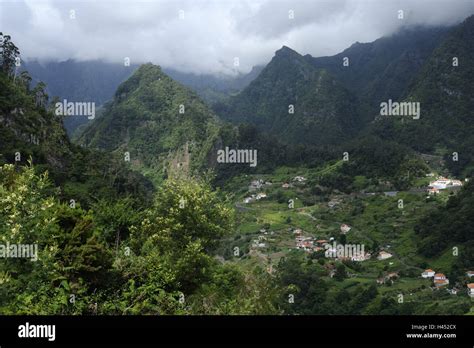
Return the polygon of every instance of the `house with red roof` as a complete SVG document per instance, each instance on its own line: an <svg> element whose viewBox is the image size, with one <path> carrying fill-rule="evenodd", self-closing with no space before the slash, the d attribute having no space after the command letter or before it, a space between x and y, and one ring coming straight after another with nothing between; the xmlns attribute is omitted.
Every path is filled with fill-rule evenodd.
<svg viewBox="0 0 474 348"><path fill-rule="evenodd" d="M445 286L445 285L449 284L449 281L443 273L436 273L434 276L434 285L437 287Z"/></svg>
<svg viewBox="0 0 474 348"><path fill-rule="evenodd" d="M474 283L469 283L468 285L467 283L468 293L468 294L470 297L474 297Z"/></svg>

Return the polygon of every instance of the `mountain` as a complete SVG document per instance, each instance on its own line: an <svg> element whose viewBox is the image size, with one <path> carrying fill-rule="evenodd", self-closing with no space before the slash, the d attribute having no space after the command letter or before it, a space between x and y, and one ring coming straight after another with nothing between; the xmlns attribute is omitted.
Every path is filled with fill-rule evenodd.
<svg viewBox="0 0 474 348"><path fill-rule="evenodd" d="M390 99L397 100L407 96L410 87L433 51L449 32L449 28L418 28L404 29L389 37L384 37L369 43L357 43L335 56L314 58L310 55L302 56L286 46L276 52L275 57L254 81L238 95L216 105L215 110L223 118L232 122L250 122L291 142L302 142L308 144L321 144L332 143L354 135L374 120L381 102ZM288 114L288 104L295 104L295 115ZM342 64L347 56L348 66Z"/></svg>
<svg viewBox="0 0 474 348"><path fill-rule="evenodd" d="M444 27L414 27L403 29L393 35L381 38L369 43L361 43L357 42L342 52L333 56L315 58L309 55L304 56L308 62L317 68L328 70L333 75L348 89L358 97L361 102L366 103L368 107L367 111L372 117L374 112L378 112L380 102L390 99L397 100L405 96L409 87L413 80L433 51L445 36L449 29ZM347 67L343 64L344 58L348 58Z"/></svg>
<svg viewBox="0 0 474 348"><path fill-rule="evenodd" d="M239 94L230 98L227 102L216 105L215 109L219 116L235 123L246 122L254 124L261 129L277 135L286 142L295 143L299 142L312 145L336 143L343 139L356 133L358 126L358 117L355 98L330 74L325 70L315 68L302 56L293 50L285 46L276 52L270 63L266 66L255 80Z"/></svg>
<svg viewBox="0 0 474 348"><path fill-rule="evenodd" d="M79 138L78 143L85 146L119 154L123 157L126 152L130 154L130 161L132 165L153 178L159 180L163 178L165 174L178 169L182 172L190 172L206 163L206 156L212 147L218 131L218 121L214 114L194 92L175 81L165 74L159 66L148 63L138 68L132 76L118 87L113 100L105 106L103 115L92 122Z"/></svg>
<svg viewBox="0 0 474 348"><path fill-rule="evenodd" d="M51 96L58 96L60 100L66 99L75 102L95 102L97 109L112 98L118 86L129 77L140 66L134 63L129 66L97 60L89 61L78 61L70 59L62 62L47 62L43 63L33 60L23 64L22 71L28 71L35 83L42 81L46 83L46 92ZM162 70L173 79L190 88L210 105L222 100L231 95L237 93L248 85L262 70L264 66L255 66L248 74L241 73L236 76L186 73L168 67ZM79 126L86 124L90 120L85 116L78 115L64 118L64 126L71 136Z"/></svg>
<svg viewBox="0 0 474 348"><path fill-rule="evenodd" d="M445 156L446 164L454 174L468 176L474 174L474 155L472 151L474 144L474 129L473 125L474 115L474 68L471 64L474 60L474 16L471 16L448 33L428 58L418 74L414 77L414 81L407 93L406 100L420 103L421 114L419 120L408 120L403 123L396 119L383 119L375 124L375 133L387 139L393 139L401 143L409 144L414 149L421 152L436 152ZM453 160L454 152L458 154L458 160Z"/></svg>

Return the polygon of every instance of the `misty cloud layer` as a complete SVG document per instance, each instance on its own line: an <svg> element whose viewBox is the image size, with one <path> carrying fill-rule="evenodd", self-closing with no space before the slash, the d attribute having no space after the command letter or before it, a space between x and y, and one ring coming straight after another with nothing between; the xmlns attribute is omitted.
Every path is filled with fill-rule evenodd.
<svg viewBox="0 0 474 348"><path fill-rule="evenodd" d="M378 0L292 0L288 1L240 0L112 1L57 1L33 0L15 2L0 2L0 31L10 34L22 53L23 59L58 60L74 59L79 60L102 59L111 62L123 63L125 57L129 57L132 64L150 61L157 64L187 72L206 73L233 73L237 71L246 72L253 66L266 63L283 44L303 54L320 56L336 54L357 41L367 42L392 33L404 26L419 25L453 25L474 13L474 0L445 1L413 0L384 1ZM399 10L404 10L404 19L398 19ZM239 57L239 67L234 67L235 57Z"/></svg>

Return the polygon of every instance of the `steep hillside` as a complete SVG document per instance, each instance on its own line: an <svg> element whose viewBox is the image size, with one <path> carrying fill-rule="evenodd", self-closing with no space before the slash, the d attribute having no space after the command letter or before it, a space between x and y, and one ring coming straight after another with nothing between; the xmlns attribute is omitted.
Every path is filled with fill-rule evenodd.
<svg viewBox="0 0 474 348"><path fill-rule="evenodd" d="M51 96L58 96L61 100L65 99L75 102L95 102L98 107L112 99L117 88L123 81L130 77L139 66L137 63L126 66L122 63L112 63L98 60L88 61L78 61L70 59L62 62L56 62L52 61L41 63L37 61L29 61L23 64L21 71L28 71L34 84L42 80L46 85L46 92ZM164 72L173 79L190 88L210 105L238 92L247 86L252 80L256 78L264 66L256 66L248 73L235 76L187 73L169 68L163 68ZM80 126L89 122L87 116L66 117L63 123L70 136Z"/></svg>
<svg viewBox="0 0 474 348"><path fill-rule="evenodd" d="M134 166L156 179L162 178L167 169L174 170L179 167L181 171L188 172L201 166L206 163L206 157L214 142L218 129L216 117L199 98L196 94L173 80L164 73L160 67L150 64L145 64L140 67L129 79L120 85L112 102L106 105L103 116L91 123L78 140L80 144L118 154L122 156L128 152L130 156L130 161Z"/></svg>
<svg viewBox="0 0 474 348"><path fill-rule="evenodd" d="M244 122L253 123L261 129L277 135L285 142L308 144L312 145L337 143L342 139L355 133L359 126L355 100L348 91L325 70L315 69L304 57L286 46L276 52L275 56L255 80L245 89L226 103L215 106L217 113L223 118L235 123Z"/></svg>
<svg viewBox="0 0 474 348"><path fill-rule="evenodd" d="M109 156L78 147L70 142L62 123L62 117L55 115L44 84L39 82L32 90L30 86L31 78L25 71L16 77L10 63L20 53L9 49L12 54L2 56L0 68L0 164L13 163L20 165L25 164L31 159L37 170L42 171L46 169L57 186L61 186L61 198L66 200L73 199L85 207L102 198L113 199L131 195L135 195L137 201L146 202L153 188L141 175L129 171L122 161L115 161ZM15 47L7 35L6 40L2 48L3 53L7 51L6 47Z"/></svg>
<svg viewBox="0 0 474 348"><path fill-rule="evenodd" d="M340 80L343 85L357 96L361 102L366 104L366 113L369 120L373 120L373 113L378 111L380 102L390 98L396 100L406 95L408 87L426 60L441 41L449 28L432 28L418 27L416 28L404 29L391 36L381 38L369 43L356 43L342 52L333 56L316 58L306 55L305 59L315 67L326 69ZM343 60L346 56L348 60L348 66L343 66Z"/></svg>
<svg viewBox="0 0 474 348"><path fill-rule="evenodd" d="M437 151L445 155L446 164L455 174L472 175L474 168L474 155L472 151L474 144L473 128L474 112L474 69L473 65L474 59L474 16L471 16L458 26L453 29L433 52L415 79L412 87L407 94L407 100L415 101L420 103L421 115L419 120L408 120L403 123L398 120L385 119L375 124L376 133L385 138L390 138L409 145L419 151L430 152ZM453 152L458 153L458 160L453 160Z"/></svg>

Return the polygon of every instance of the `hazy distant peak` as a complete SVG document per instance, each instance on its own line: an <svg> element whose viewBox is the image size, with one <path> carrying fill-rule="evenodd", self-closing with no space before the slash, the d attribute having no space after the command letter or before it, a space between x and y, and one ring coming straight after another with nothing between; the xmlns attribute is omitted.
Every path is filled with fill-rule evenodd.
<svg viewBox="0 0 474 348"><path fill-rule="evenodd" d="M294 56L301 57L301 55L299 53L292 49L284 45L281 48L275 52L275 56Z"/></svg>

